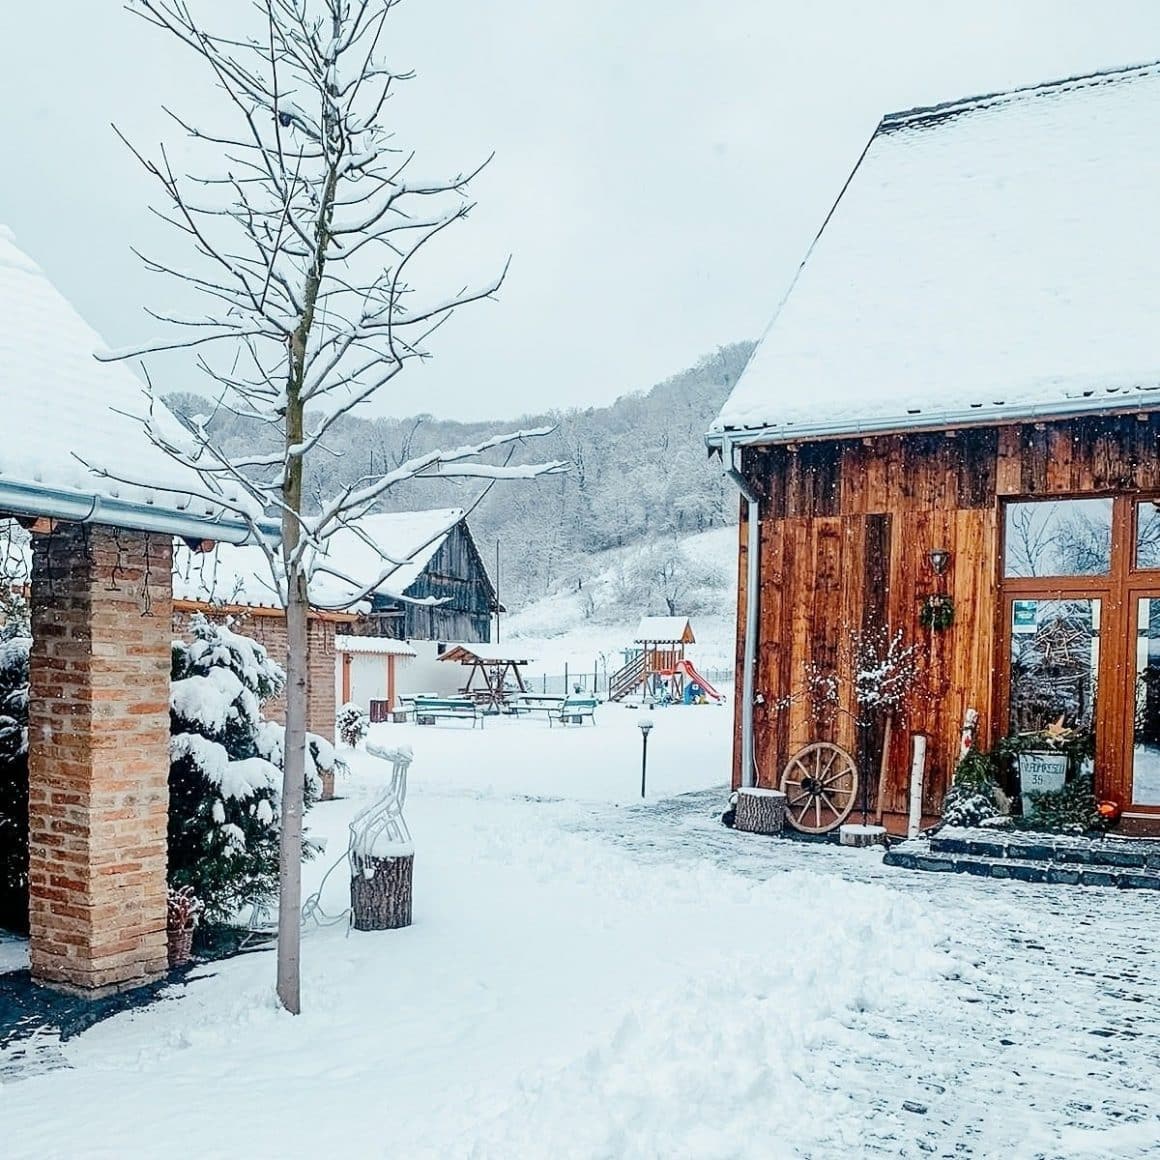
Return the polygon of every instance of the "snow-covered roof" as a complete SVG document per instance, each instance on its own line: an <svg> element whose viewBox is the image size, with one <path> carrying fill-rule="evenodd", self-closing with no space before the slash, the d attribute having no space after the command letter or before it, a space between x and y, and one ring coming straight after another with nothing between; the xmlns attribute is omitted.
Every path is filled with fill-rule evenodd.
<svg viewBox="0 0 1160 1160"><path fill-rule="evenodd" d="M693 644L695 640L690 622L687 617L673 616L649 616L641 619L634 638L634 643L680 643Z"/></svg>
<svg viewBox="0 0 1160 1160"><path fill-rule="evenodd" d="M418 578L465 513L459 508L426 511L369 515L355 524L338 529L327 541L324 552L311 556L310 598L315 607L325 609L364 609L369 606L359 596L368 591L400 597ZM282 602L265 554L259 546L216 545L210 552L199 553L178 542L174 555L174 597L216 604L235 604L256 607L282 607Z"/></svg>
<svg viewBox="0 0 1160 1160"><path fill-rule="evenodd" d="M412 658L417 656L417 651L404 641L386 637L368 636L355 636L339 634L334 638L337 651L352 653L396 656Z"/></svg>
<svg viewBox="0 0 1160 1160"><path fill-rule="evenodd" d="M123 363L98 363L93 354L106 346L40 269L16 244L10 231L0 225L0 379L7 435L0 445L0 511L69 520L82 519L124 527L237 542L249 534L242 518L207 497L198 475L174 461L149 440L140 420L149 406L141 383ZM161 402L154 402L153 421L169 437L181 440L184 429ZM246 503L240 489L227 488L230 503Z"/></svg>
<svg viewBox="0 0 1160 1160"><path fill-rule="evenodd" d="M769 442L1068 415L1088 411L1160 406L1160 228L1160 155L1154 146L1160 117L1160 67L1157 63L891 115L883 119L810 249L775 317L710 431L709 442Z"/></svg>
<svg viewBox="0 0 1160 1160"><path fill-rule="evenodd" d="M357 525L340 528L329 538L324 555L315 558L316 566L331 574L330 578L339 583L353 581L359 590L379 580L374 589L377 593L400 596L416 581L465 514L461 508L374 514L362 518Z"/></svg>
<svg viewBox="0 0 1160 1160"><path fill-rule="evenodd" d="M175 599L218 605L236 605L257 608L283 608L283 601L276 586L265 552L257 545L238 546L218 543L208 552L193 551L181 540L174 543L173 570L173 591ZM327 609L346 609L351 603L351 587L321 573L313 577L310 584L311 601L317 607ZM368 606L356 601L350 610L355 611Z"/></svg>

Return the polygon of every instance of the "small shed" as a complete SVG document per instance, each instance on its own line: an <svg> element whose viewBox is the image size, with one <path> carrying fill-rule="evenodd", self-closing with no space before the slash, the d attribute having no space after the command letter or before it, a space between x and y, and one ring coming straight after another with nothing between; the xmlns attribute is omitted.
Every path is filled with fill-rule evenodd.
<svg viewBox="0 0 1160 1160"><path fill-rule="evenodd" d="M1160 231L1156 227L1160 171L1144 148L1160 115L1160 66L1154 63L889 115L882 120L828 214L760 344L707 436L742 492L735 783L776 786L789 758L810 741L841 745L873 781L885 745L884 777L871 794L888 826L905 826L912 735L927 737L923 818L937 819L960 751L960 735L971 709L979 712L978 745L1051 727L1085 737L1094 752L1095 792L1123 807L1121 831L1160 834L1160 549ZM885 736L857 724L850 640L883 629L916 647L924 698L908 708L906 727ZM840 711L819 719L809 694L831 679L841 691Z"/></svg>
<svg viewBox="0 0 1160 1160"><path fill-rule="evenodd" d="M414 660L417 651L406 643L392 638L344 635L336 636L335 646L338 659L336 678L338 682L337 698L340 704L352 702L367 710L372 721L386 720L398 705L398 668Z"/></svg>
<svg viewBox="0 0 1160 1160"><path fill-rule="evenodd" d="M498 710L508 699L512 692L527 692L521 669L530 663L531 659L507 646L479 644L461 644L449 648L440 659L447 663L457 663L470 668L469 675L460 692Z"/></svg>

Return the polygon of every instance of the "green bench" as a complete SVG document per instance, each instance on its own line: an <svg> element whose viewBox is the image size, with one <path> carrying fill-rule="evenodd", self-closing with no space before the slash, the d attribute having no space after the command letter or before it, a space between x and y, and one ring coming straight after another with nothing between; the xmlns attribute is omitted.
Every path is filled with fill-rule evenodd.
<svg viewBox="0 0 1160 1160"><path fill-rule="evenodd" d="M509 703L508 711L511 715L518 716L530 713L543 713L550 718L554 715L558 716L561 707L566 698L561 695L533 694L523 693L518 695Z"/></svg>
<svg viewBox="0 0 1160 1160"><path fill-rule="evenodd" d="M557 711L549 716L549 723L559 720L561 724L575 724L580 725L586 716L595 725L594 713L599 701L595 696L574 695L565 698Z"/></svg>
<svg viewBox="0 0 1160 1160"><path fill-rule="evenodd" d="M470 698L455 697L415 696L412 703L417 725L432 725L438 718L471 719L473 729L477 721L483 728L483 717L476 702Z"/></svg>

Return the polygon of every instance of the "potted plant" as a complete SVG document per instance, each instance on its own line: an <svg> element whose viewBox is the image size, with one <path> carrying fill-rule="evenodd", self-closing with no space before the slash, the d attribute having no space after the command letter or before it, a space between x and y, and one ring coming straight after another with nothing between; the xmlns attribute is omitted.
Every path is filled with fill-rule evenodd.
<svg viewBox="0 0 1160 1160"><path fill-rule="evenodd" d="M186 964L191 957L193 933L204 908L203 904L195 895L192 887L187 885L177 889L170 887L168 894L167 924L168 958L170 968L180 967Z"/></svg>

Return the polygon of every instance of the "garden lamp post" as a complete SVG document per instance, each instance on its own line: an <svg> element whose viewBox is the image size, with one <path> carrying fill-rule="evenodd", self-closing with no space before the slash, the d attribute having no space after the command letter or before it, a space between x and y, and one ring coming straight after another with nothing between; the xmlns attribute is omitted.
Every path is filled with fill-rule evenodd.
<svg viewBox="0 0 1160 1160"><path fill-rule="evenodd" d="M652 719L648 717L641 717L638 722L642 737L642 761L641 794L642 800L646 795L647 748L648 737L653 725Z"/></svg>

